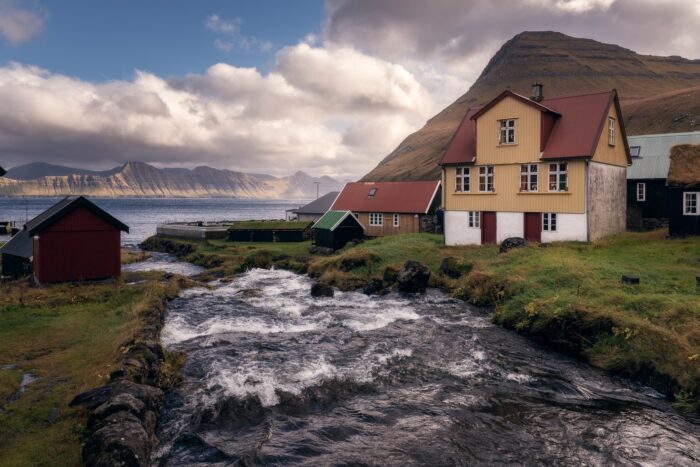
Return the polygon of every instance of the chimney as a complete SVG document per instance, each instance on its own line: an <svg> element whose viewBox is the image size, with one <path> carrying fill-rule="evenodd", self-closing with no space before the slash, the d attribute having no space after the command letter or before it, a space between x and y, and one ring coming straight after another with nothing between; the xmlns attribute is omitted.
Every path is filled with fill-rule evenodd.
<svg viewBox="0 0 700 467"><path fill-rule="evenodd" d="M531 100L538 102L542 101L544 97L543 94L543 84L535 82L532 86L532 93Z"/></svg>

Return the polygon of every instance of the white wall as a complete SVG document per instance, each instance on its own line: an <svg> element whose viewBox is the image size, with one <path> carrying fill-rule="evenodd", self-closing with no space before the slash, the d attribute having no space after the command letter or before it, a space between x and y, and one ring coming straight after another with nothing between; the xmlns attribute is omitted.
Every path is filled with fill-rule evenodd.
<svg viewBox="0 0 700 467"><path fill-rule="evenodd" d="M507 238L514 237L524 237L524 213L520 212L496 212L497 230L497 242L500 243Z"/></svg>
<svg viewBox="0 0 700 467"><path fill-rule="evenodd" d="M587 241L587 218L586 214L575 214L557 213L557 232L542 231L541 236L542 243L546 243L560 241Z"/></svg>
<svg viewBox="0 0 700 467"><path fill-rule="evenodd" d="M481 245L481 229L468 227L469 213L464 211L444 211L444 223L445 245Z"/></svg>

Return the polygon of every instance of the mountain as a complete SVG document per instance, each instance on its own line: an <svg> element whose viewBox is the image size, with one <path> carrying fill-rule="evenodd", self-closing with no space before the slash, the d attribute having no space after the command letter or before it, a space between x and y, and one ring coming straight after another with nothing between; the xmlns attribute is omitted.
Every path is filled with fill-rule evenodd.
<svg viewBox="0 0 700 467"><path fill-rule="evenodd" d="M677 56L665 57L638 54L626 48L589 39L571 37L557 32L523 32L505 43L491 59L475 82L465 94L428 121L424 127L409 136L373 170L363 177L363 181L433 179L439 177L440 171L437 164L454 131L469 107L482 105L508 88L529 97L532 83L537 82L543 83L545 97L617 88L621 102L628 135L638 134L700 130L700 60L689 60Z"/></svg>
<svg viewBox="0 0 700 467"><path fill-rule="evenodd" d="M16 167L9 169L6 176L16 180L30 180L48 176L81 175L108 176L118 171L120 167L105 171L94 171L56 165L40 162L35 162Z"/></svg>
<svg viewBox="0 0 700 467"><path fill-rule="evenodd" d="M0 196L61 196L82 194L105 197L229 197L259 199L308 199L317 197L315 182L319 182L319 194L341 190L343 183L329 177L315 178L301 171L289 177L275 177L267 175L249 174L201 166L193 169L175 168L160 169L142 162L128 162L121 167L105 172L88 171L47 164L30 164L9 170L7 176L0 179Z"/></svg>

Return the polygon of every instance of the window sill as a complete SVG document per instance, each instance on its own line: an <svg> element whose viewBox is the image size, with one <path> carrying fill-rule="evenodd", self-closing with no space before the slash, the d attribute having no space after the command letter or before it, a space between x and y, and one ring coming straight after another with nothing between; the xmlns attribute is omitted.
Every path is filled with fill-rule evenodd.
<svg viewBox="0 0 700 467"><path fill-rule="evenodd" d="M518 143L500 143L496 146L499 148L504 147L514 147L518 146Z"/></svg>
<svg viewBox="0 0 700 467"><path fill-rule="evenodd" d="M496 192L453 192L452 195L460 196L475 195L495 195L498 193Z"/></svg>
<svg viewBox="0 0 700 467"><path fill-rule="evenodd" d="M517 195L565 195L569 195L573 194L569 191L561 191L557 192L553 191L539 192L524 192L518 191Z"/></svg>

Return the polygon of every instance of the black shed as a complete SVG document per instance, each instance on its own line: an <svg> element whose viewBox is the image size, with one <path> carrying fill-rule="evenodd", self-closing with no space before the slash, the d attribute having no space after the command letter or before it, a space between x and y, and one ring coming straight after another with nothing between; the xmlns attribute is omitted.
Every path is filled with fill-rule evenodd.
<svg viewBox="0 0 700 467"><path fill-rule="evenodd" d="M360 239L364 237L364 227L350 211L331 211L326 212L312 227L313 235L313 241L316 246L337 250L343 247L349 242L354 239Z"/></svg>
<svg viewBox="0 0 700 467"><path fill-rule="evenodd" d="M18 278L31 273L31 265L33 250L33 243L32 238L26 229L22 229L0 248L0 255L2 263L0 276Z"/></svg>
<svg viewBox="0 0 700 467"><path fill-rule="evenodd" d="M672 148L670 158L670 165L668 177L669 221L669 235L674 236L681 236L700 235L700 145L679 145Z"/></svg>

